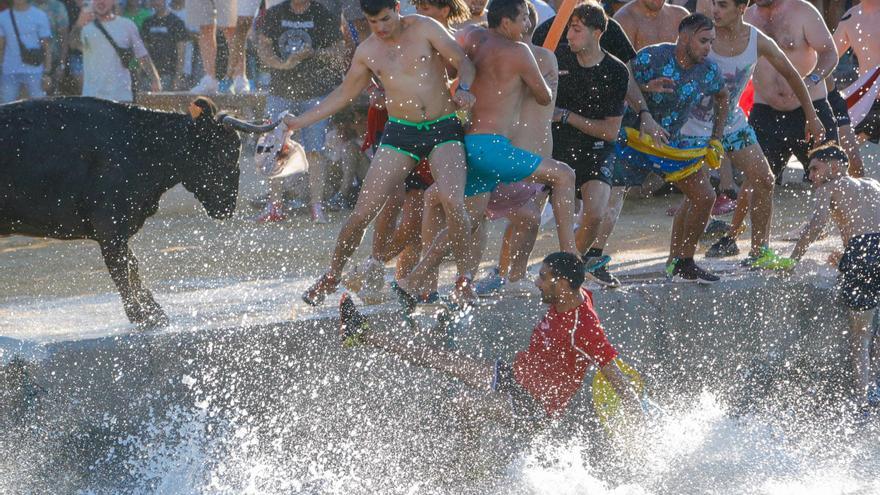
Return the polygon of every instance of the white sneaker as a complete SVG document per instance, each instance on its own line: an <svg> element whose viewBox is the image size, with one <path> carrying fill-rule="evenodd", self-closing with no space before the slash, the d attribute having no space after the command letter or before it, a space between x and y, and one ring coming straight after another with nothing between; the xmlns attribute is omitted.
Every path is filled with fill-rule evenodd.
<svg viewBox="0 0 880 495"><path fill-rule="evenodd" d="M239 95L251 93L251 86L249 80L242 76L236 76L233 81L231 88L231 93Z"/></svg>
<svg viewBox="0 0 880 495"><path fill-rule="evenodd" d="M191 89L189 93L196 94L217 94L219 90L219 84L217 80L209 75L205 75L196 86Z"/></svg>

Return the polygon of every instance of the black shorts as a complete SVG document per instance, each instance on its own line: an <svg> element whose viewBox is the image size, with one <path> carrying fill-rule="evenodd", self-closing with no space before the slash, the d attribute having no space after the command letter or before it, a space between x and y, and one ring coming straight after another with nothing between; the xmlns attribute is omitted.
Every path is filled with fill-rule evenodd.
<svg viewBox="0 0 880 495"><path fill-rule="evenodd" d="M546 414L543 408L532 395L521 386L516 380L511 366L499 358L495 363L494 375L492 386L493 390L499 393L505 394L509 396L511 401L513 414L516 421L536 422L546 418Z"/></svg>
<svg viewBox="0 0 880 495"><path fill-rule="evenodd" d="M561 145L554 151L553 158L568 164L575 172L575 187L578 199L581 199L581 186L590 181L599 181L611 186L613 174L613 165L608 160L608 156L614 152L614 144L600 142L595 144L591 149L576 145ZM600 144L605 146L595 147Z"/></svg>
<svg viewBox="0 0 880 495"><path fill-rule="evenodd" d="M828 93L828 101L834 114L836 122L838 128L851 125L851 122L846 102L838 90L833 90Z"/></svg>
<svg viewBox="0 0 880 495"><path fill-rule="evenodd" d="M774 174L779 177L793 154L805 167L808 162L808 152L814 145L804 140L806 125L806 119L803 109L799 108L789 111L779 111L765 104L755 103L749 117L749 123L755 131L757 138ZM813 102L819 118L825 129L825 135L826 141L838 141L838 131L835 117L828 100L824 98Z"/></svg>
<svg viewBox="0 0 880 495"><path fill-rule="evenodd" d="M869 140L876 144L880 143L880 97L873 104L867 115L861 123L855 127L854 132L857 134L865 134Z"/></svg>
<svg viewBox="0 0 880 495"><path fill-rule="evenodd" d="M463 126L454 113L431 121L417 123L413 123L390 117L384 128L380 147L388 148L408 156L419 162L427 158L436 146L450 142L458 142L463 144L464 136Z"/></svg>
<svg viewBox="0 0 880 495"><path fill-rule="evenodd" d="M849 308L858 311L867 311L877 307L880 294L880 233L875 233L857 236L850 239L839 263L838 267L840 274L838 281L839 296L842 303Z"/></svg>

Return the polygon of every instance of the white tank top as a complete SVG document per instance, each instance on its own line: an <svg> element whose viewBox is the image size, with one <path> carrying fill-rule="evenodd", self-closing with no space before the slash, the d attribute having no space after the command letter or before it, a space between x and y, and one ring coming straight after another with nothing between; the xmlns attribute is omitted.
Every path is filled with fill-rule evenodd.
<svg viewBox="0 0 880 495"><path fill-rule="evenodd" d="M745 50L737 55L729 57L721 56L711 49L707 59L715 62L718 66L730 96L728 117L723 134L727 135L739 130L748 125L746 117L739 105L739 100L754 70L758 58L757 41L757 29L750 25L749 42ZM706 96L692 110L690 116L680 131L680 135L689 136L705 137L711 135L714 120L713 97Z"/></svg>

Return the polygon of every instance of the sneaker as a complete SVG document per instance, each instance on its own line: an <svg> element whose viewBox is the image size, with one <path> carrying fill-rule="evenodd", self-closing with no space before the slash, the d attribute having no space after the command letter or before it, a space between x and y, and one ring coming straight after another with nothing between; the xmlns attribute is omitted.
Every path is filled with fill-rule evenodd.
<svg viewBox="0 0 880 495"><path fill-rule="evenodd" d="M313 223L318 224L326 224L330 223L330 221L325 214L321 203L315 203L311 205L311 216Z"/></svg>
<svg viewBox="0 0 880 495"><path fill-rule="evenodd" d="M608 255L598 256L582 257L582 260L585 266L585 271L588 273L592 272L605 266L612 258Z"/></svg>
<svg viewBox="0 0 880 495"><path fill-rule="evenodd" d="M477 299L477 295L474 291L474 284L471 278L463 275L461 275L456 280L452 295L452 299L456 304L465 305Z"/></svg>
<svg viewBox="0 0 880 495"><path fill-rule="evenodd" d="M742 265L752 269L777 270L787 270L793 268L797 261L790 258L780 256L767 246L763 246L757 256L750 255L743 260Z"/></svg>
<svg viewBox="0 0 880 495"><path fill-rule="evenodd" d="M736 200L732 199L725 193L721 193L717 195L716 200L713 206L711 215L716 216L724 215L730 213L735 209L736 205Z"/></svg>
<svg viewBox="0 0 880 495"><path fill-rule="evenodd" d="M217 80L209 75L205 75L196 86L191 89L190 93L194 94L203 95L210 95L217 94L219 90L219 84Z"/></svg>
<svg viewBox="0 0 880 495"><path fill-rule="evenodd" d="M344 347L354 347L364 344L364 334L368 327L365 318L358 311L354 302L348 293L344 293L340 299L339 308L339 317L340 321L339 330L339 334Z"/></svg>
<svg viewBox="0 0 880 495"><path fill-rule="evenodd" d="M713 258L720 258L734 256L738 255L740 252L735 239L725 236L712 244L706 253L706 257Z"/></svg>
<svg viewBox="0 0 880 495"><path fill-rule="evenodd" d="M616 288L620 287L621 283L619 279L609 272L606 265L599 268L591 272L586 273L587 278L596 282L603 286L610 288Z"/></svg>
<svg viewBox="0 0 880 495"><path fill-rule="evenodd" d="M303 294L302 299L304 302L312 306L316 306L322 303L328 294L335 292L339 282L336 278L327 273L325 273Z"/></svg>
<svg viewBox="0 0 880 495"><path fill-rule="evenodd" d="M506 282L505 278L500 276L497 267L496 267L484 278L474 283L474 289L477 295L482 296L488 296L499 292L504 286Z"/></svg>
<svg viewBox="0 0 880 495"><path fill-rule="evenodd" d="M251 86L249 80L243 76L237 76L233 79L230 91L233 94L240 95L247 94L251 92Z"/></svg>
<svg viewBox="0 0 880 495"><path fill-rule="evenodd" d="M254 218L254 221L259 224L272 223L279 222L284 220L288 217L283 212L282 207L280 202L275 202L273 203L267 203L262 212Z"/></svg>
<svg viewBox="0 0 880 495"><path fill-rule="evenodd" d="M666 265L666 274L667 278L674 282L694 282L702 284L711 284L720 281L719 277L697 266L693 259L683 259L673 258L673 260Z"/></svg>
<svg viewBox="0 0 880 495"><path fill-rule="evenodd" d="M712 218L708 223L704 231L704 235L708 236L725 235L729 232L732 226L730 223L718 219Z"/></svg>
<svg viewBox="0 0 880 495"><path fill-rule="evenodd" d="M418 298L412 295L399 285L396 281L392 281L390 286L397 299L398 304L399 304L404 314L408 315L412 313L418 303Z"/></svg>

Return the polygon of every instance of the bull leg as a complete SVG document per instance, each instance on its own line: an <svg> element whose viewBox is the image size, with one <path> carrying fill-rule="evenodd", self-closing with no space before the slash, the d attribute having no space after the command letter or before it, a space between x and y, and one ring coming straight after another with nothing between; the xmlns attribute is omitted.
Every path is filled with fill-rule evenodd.
<svg viewBox="0 0 880 495"><path fill-rule="evenodd" d="M126 245L126 255L128 263L128 272L130 284L135 297L140 306L142 311L146 318L146 323L150 326L166 327L169 322L167 316L148 289L142 285L138 269L138 260Z"/></svg>
<svg viewBox="0 0 880 495"><path fill-rule="evenodd" d="M140 325L153 326L161 326L167 323L167 317L149 295L152 306L142 306L138 292L143 290L138 276L136 260L129 250L126 242L101 244L102 255L111 277L120 294L125 312L130 322Z"/></svg>

